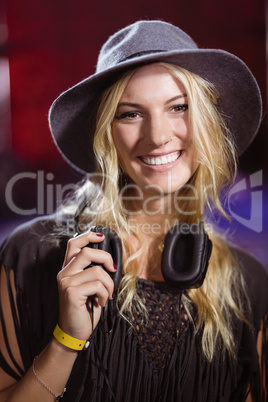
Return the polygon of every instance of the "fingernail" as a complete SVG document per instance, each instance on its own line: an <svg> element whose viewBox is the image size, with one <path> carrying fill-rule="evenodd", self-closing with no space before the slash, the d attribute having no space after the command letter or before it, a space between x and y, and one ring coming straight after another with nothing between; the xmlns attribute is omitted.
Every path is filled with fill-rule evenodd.
<svg viewBox="0 0 268 402"><path fill-rule="evenodd" d="M113 263L114 270L116 271L117 270L117 266Z"/></svg>
<svg viewBox="0 0 268 402"><path fill-rule="evenodd" d="M103 237L103 234L96 233L98 234L95 234L99 237Z"/></svg>

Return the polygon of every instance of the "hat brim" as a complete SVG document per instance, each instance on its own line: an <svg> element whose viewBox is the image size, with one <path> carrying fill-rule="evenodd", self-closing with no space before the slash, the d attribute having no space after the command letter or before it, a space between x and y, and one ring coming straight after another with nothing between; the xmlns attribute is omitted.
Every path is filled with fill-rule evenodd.
<svg viewBox="0 0 268 402"><path fill-rule="evenodd" d="M152 62L165 62L177 65L197 74L213 83L219 94L218 109L235 139L238 152L240 156L253 140L259 128L262 115L262 104L260 90L254 77L244 62L234 55L222 50L212 49L197 49L190 50L179 50L134 57L104 71L94 74L63 93L55 100L50 109L49 116L49 124L53 138L61 154L72 166L83 174L95 172L95 163L92 145L95 128L95 116L104 89L113 84L123 72L130 68Z"/></svg>

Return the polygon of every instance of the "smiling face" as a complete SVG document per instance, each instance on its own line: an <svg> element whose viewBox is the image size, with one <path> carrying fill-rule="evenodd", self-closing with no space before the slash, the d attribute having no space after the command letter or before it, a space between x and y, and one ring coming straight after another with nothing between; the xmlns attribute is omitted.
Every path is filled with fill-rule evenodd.
<svg viewBox="0 0 268 402"><path fill-rule="evenodd" d="M176 191L188 182L197 167L192 139L189 126L187 94L182 84L162 66L153 64L139 68L131 77L120 99L112 125L112 135L122 168L135 184L141 188L145 195L158 194L166 195Z"/></svg>

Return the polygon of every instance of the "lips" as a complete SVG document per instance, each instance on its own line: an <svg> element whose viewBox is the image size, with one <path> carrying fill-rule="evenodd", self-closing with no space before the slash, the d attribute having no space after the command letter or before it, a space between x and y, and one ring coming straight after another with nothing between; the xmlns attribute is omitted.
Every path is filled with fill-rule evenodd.
<svg viewBox="0 0 268 402"><path fill-rule="evenodd" d="M149 157L150 156L143 157L143 156L139 158L146 164L149 165L154 165L159 166L168 164L176 161L180 156L182 152L183 151L178 151L169 154Z"/></svg>

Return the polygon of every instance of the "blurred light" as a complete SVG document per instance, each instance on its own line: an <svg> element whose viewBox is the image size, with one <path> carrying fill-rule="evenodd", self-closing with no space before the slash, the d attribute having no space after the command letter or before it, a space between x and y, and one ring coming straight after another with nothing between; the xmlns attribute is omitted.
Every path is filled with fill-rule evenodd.
<svg viewBox="0 0 268 402"><path fill-rule="evenodd" d="M7 57L1 57L0 60L0 153L8 150L11 146L11 128L10 107L10 84L9 63Z"/></svg>

